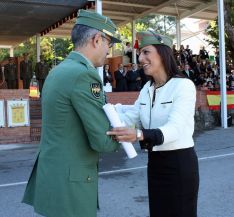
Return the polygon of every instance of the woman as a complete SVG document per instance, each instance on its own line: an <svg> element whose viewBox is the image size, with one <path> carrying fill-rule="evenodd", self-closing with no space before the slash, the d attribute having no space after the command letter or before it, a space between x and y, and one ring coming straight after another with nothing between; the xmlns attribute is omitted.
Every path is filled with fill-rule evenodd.
<svg viewBox="0 0 234 217"><path fill-rule="evenodd" d="M120 142L124 141L131 142L139 141L142 149L148 149L148 185L150 217L197 217L197 202L199 183L198 161L194 148L194 142L192 137L194 130L194 119L196 95L196 90L192 81L182 76L177 72L177 68L171 48L172 42L168 37L160 35L151 31L137 33L138 37L140 49L139 61L143 65L145 74L151 77L151 81L147 82L141 91L133 109L124 113L120 113L120 117L128 126L137 125L141 125L141 129L123 128L115 128L107 132L108 135L112 135L116 140Z"/></svg>
<svg viewBox="0 0 234 217"><path fill-rule="evenodd" d="M124 49L124 54L129 57L129 60L131 64L132 62L132 49L130 43L131 42L126 42L126 45Z"/></svg>

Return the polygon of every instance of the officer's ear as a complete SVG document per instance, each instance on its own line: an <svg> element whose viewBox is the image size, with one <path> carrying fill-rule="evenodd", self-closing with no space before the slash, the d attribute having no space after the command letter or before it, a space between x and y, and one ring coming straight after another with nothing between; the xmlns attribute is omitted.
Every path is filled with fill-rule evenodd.
<svg viewBox="0 0 234 217"><path fill-rule="evenodd" d="M100 46L102 42L102 38L100 33L98 33L94 36L93 41L93 45L95 48Z"/></svg>

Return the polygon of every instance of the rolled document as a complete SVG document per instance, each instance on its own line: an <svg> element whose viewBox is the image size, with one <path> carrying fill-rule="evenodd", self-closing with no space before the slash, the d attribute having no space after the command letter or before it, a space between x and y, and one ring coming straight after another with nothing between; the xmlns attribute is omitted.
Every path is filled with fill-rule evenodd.
<svg viewBox="0 0 234 217"><path fill-rule="evenodd" d="M114 105L108 103L103 106L103 108L110 122L113 127L124 127L125 125L126 124L122 123L114 107ZM122 145L128 157L129 158L133 158L137 156L136 150L135 149L132 144L133 143L125 142L121 142Z"/></svg>

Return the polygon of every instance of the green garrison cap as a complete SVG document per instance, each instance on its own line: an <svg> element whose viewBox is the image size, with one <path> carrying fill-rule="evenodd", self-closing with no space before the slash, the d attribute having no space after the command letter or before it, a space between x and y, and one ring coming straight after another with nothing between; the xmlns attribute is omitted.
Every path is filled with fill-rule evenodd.
<svg viewBox="0 0 234 217"><path fill-rule="evenodd" d="M173 43L172 39L167 36L159 34L153 31L149 30L148 31L144 31L140 32L137 33L137 37L139 45L139 48L142 48L149 45L156 45L158 44L167 46L171 48Z"/></svg>
<svg viewBox="0 0 234 217"><path fill-rule="evenodd" d="M104 33L110 37L112 43L118 43L122 42L115 36L116 32L116 25L107 17L99 14L95 12L79 9L77 16L76 24L79 24L88 26L96 29Z"/></svg>

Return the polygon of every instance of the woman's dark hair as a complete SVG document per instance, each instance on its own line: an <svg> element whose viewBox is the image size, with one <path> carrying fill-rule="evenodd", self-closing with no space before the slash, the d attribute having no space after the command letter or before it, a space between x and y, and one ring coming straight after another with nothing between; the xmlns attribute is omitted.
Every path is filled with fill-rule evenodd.
<svg viewBox="0 0 234 217"><path fill-rule="evenodd" d="M162 45L156 44L158 45L153 45L156 49L160 57L161 57L162 63L166 72L168 76L168 78L176 77L180 77L182 78L186 77L178 70L178 67L175 59L171 48L167 46L163 45Z"/></svg>

